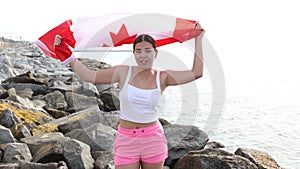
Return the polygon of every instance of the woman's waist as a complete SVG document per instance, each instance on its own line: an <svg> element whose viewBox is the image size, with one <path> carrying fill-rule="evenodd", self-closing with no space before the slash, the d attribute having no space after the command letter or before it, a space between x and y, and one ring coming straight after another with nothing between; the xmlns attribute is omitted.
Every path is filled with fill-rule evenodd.
<svg viewBox="0 0 300 169"><path fill-rule="evenodd" d="M159 123L159 121L157 120L151 122L143 123L139 123L126 120L122 119L120 119L120 122L119 127L126 129L133 129L146 128L156 124L157 123Z"/></svg>

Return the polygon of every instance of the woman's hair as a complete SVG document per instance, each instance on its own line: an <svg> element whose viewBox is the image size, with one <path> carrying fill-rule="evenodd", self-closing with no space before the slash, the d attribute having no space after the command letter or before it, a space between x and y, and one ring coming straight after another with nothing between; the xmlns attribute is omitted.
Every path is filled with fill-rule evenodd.
<svg viewBox="0 0 300 169"><path fill-rule="evenodd" d="M152 46L156 51L156 43L154 39L154 38L149 35L145 34L142 34L138 36L135 40L133 44L133 50L135 50L135 47L137 43L143 42L147 42L153 45Z"/></svg>

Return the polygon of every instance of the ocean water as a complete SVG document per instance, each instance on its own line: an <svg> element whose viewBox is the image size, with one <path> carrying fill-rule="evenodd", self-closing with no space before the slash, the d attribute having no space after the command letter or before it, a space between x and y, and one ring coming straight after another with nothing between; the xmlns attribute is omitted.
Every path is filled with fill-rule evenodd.
<svg viewBox="0 0 300 169"><path fill-rule="evenodd" d="M277 161L280 166L287 169L296 169L300 168L300 103L300 81L290 72L300 72L295 70L292 66L280 69L280 73L276 73L278 65L281 61L272 64L268 64L268 69L261 67L256 63L249 61L245 64L243 60L233 62L229 57L226 61L220 61L216 53L210 44L204 42L205 68L204 76L196 81L184 85L167 88L162 96L160 109L161 117L173 123L182 124L194 125L208 133L210 141L218 141L226 146L225 150L233 152L240 147L250 148L266 152ZM167 48L159 48L159 54L154 64L156 68L183 70L187 68L191 68L193 58L193 54L191 48L192 44L179 44L182 46ZM106 62L112 65L126 64L129 65L136 65L129 46L123 48L129 51L124 52L122 48L110 52L96 51L79 53L80 57L86 57ZM268 63L268 58L259 61ZM252 65L256 65L254 70Z"/></svg>
<svg viewBox="0 0 300 169"><path fill-rule="evenodd" d="M223 111L220 116L215 117L219 120L209 120L209 116L215 116L210 110L213 105L212 100L212 91L207 88L200 89L200 92L193 94L198 95L198 108L193 108L185 110L180 110L182 105L189 104L188 102L193 102L193 97L191 94L189 98L180 99L180 91L176 88L170 88L166 93L166 109L170 109L169 113L165 111L162 116L172 122L183 124L192 124L197 126L204 131L211 131L208 133L210 141L218 141L226 146L225 150L233 152L239 147L250 148L266 152L274 158L282 168L300 169L300 147L299 143L300 139L299 125L300 113L299 97L300 95L300 83L291 85L285 84L289 82L283 82L276 88L267 89L255 88L256 92L243 93L226 95ZM211 122L215 125L212 131L206 130L205 126ZM177 116L177 113L181 113L181 116ZM180 120L177 118L182 118L187 120Z"/></svg>

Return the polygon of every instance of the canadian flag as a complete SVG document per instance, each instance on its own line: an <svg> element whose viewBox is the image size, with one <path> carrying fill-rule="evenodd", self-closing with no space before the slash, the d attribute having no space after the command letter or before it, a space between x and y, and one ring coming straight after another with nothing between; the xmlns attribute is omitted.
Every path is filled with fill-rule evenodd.
<svg viewBox="0 0 300 169"><path fill-rule="evenodd" d="M133 43L136 37L141 34L148 34L155 39L157 46L160 46L176 42L180 42L180 43L193 38L201 34L203 30L195 29L195 25L196 21L184 19L162 14L153 14L113 14L97 17L91 17L79 18L67 20L49 31L38 39L36 43L42 50L47 55L54 58L57 58L55 54L54 39L57 34L61 36L69 46L75 49L82 49L98 47L114 47Z"/></svg>

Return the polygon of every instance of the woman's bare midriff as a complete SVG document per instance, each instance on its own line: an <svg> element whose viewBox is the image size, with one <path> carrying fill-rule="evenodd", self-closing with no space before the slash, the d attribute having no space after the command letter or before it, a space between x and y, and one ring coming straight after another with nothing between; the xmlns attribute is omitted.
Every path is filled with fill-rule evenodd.
<svg viewBox="0 0 300 169"><path fill-rule="evenodd" d="M121 119L120 122L120 127L128 129L132 129L143 128L148 127L158 122L156 121L148 123L137 123L124 120Z"/></svg>

